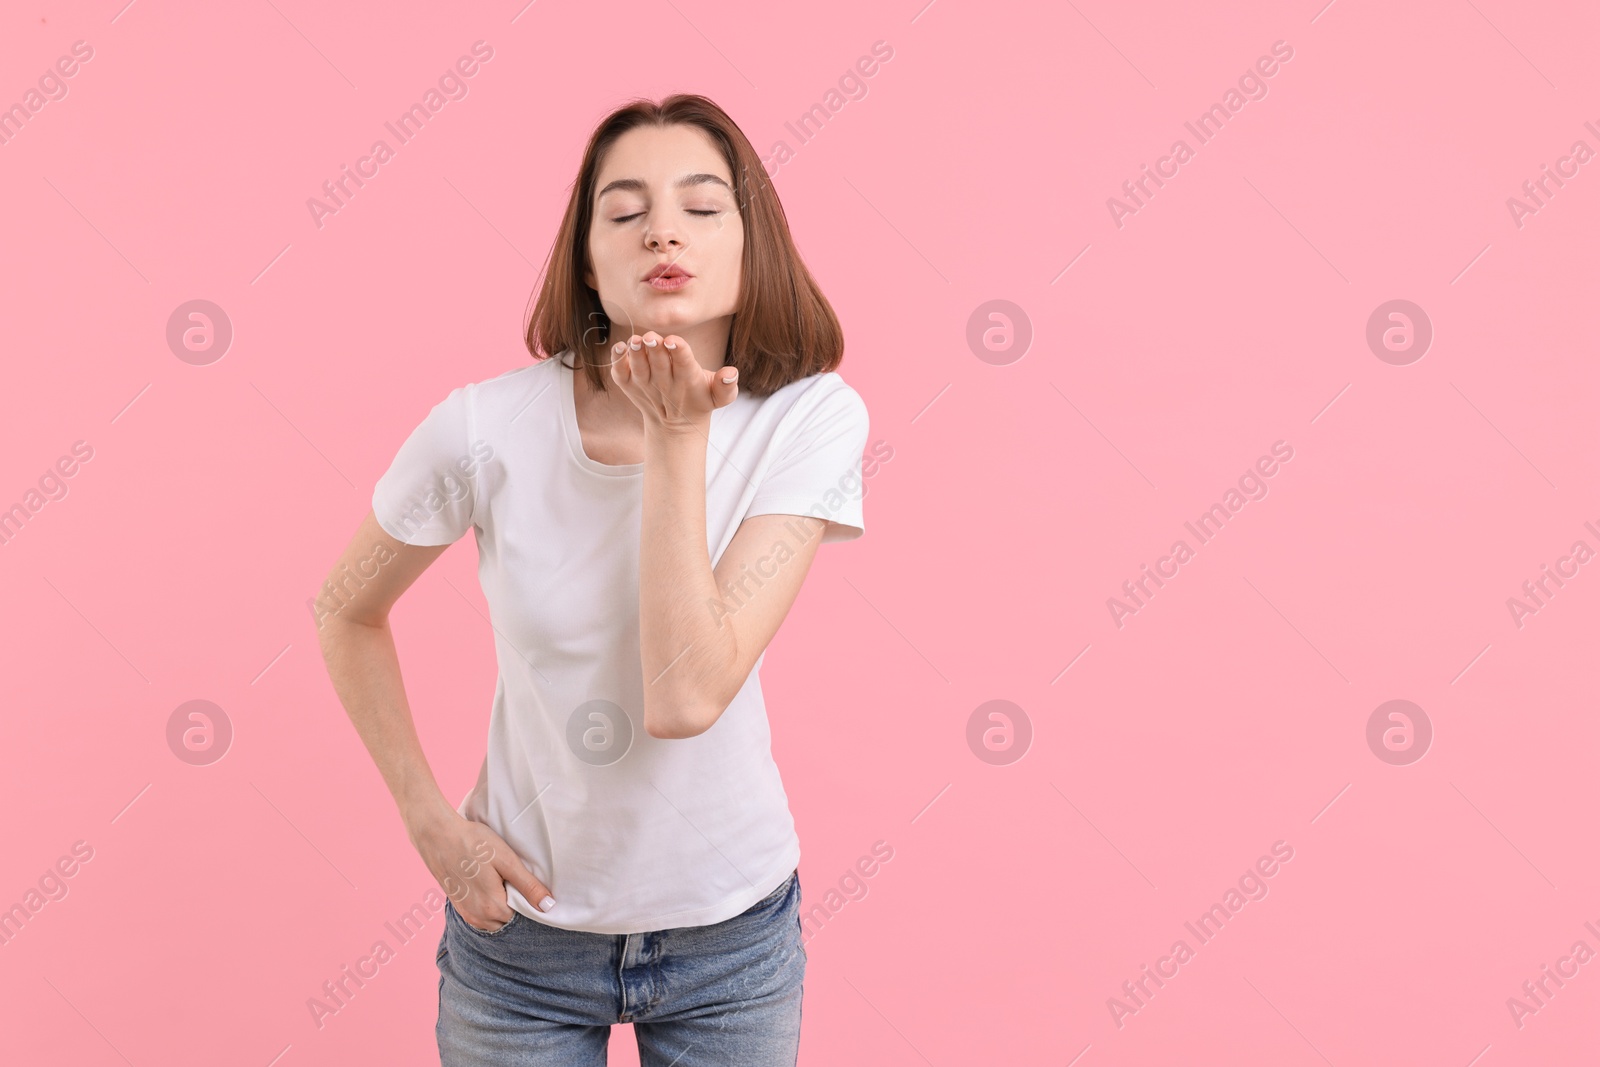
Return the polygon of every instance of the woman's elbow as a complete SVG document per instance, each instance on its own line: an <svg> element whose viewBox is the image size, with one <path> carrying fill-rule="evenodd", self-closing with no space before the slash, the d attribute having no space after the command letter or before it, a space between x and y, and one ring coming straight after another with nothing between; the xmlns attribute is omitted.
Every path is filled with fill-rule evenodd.
<svg viewBox="0 0 1600 1067"><path fill-rule="evenodd" d="M720 716L722 709L703 706L679 707L670 714L652 714L647 711L645 718L645 731L652 737L659 739L685 739L697 736L707 731Z"/></svg>
<svg viewBox="0 0 1600 1067"><path fill-rule="evenodd" d="M678 723L667 723L647 720L645 729L647 734L656 739L683 739L695 736L704 731Z"/></svg>

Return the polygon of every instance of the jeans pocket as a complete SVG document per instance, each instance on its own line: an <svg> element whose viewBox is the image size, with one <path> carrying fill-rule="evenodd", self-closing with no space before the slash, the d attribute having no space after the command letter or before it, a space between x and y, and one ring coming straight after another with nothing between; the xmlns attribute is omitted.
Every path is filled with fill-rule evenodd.
<svg viewBox="0 0 1600 1067"><path fill-rule="evenodd" d="M447 902L447 910L465 929L478 936L488 938L497 937L512 927L521 918L520 913L514 910L511 919L493 931L481 929L467 922L453 906L453 903Z"/></svg>

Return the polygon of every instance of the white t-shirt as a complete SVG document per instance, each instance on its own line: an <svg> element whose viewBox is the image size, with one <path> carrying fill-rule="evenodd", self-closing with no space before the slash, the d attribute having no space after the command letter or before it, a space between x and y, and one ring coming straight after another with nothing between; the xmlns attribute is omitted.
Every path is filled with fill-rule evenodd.
<svg viewBox="0 0 1600 1067"><path fill-rule="evenodd" d="M644 464L605 465L582 452L568 352L450 392L409 436L374 489L372 508L383 529L412 545L446 545L475 530L481 586L488 602L499 669L484 764L458 812L495 830L552 892L556 905L543 914L508 882L508 904L526 917L565 929L620 934L715 923L739 914L777 888L799 862L799 843L771 747L758 661L716 724L692 739L656 739L644 732L638 584ZM743 394L710 416L706 479L708 555L713 568L746 516L773 513L826 517L823 541L850 540L863 534L862 461L869 426L865 403L835 371L792 382L764 399ZM797 523L779 534L774 562L801 542ZM739 603L724 591L728 611Z"/></svg>

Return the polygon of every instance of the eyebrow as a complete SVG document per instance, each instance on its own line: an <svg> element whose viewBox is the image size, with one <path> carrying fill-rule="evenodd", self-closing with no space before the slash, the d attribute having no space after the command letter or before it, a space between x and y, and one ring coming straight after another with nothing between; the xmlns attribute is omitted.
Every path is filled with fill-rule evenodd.
<svg viewBox="0 0 1600 1067"><path fill-rule="evenodd" d="M694 173L679 178L674 184L675 188L684 189L699 185L713 184L721 186L732 194L732 188L721 178L713 174L705 173ZM642 192L647 187L642 180L635 178L620 178L609 183L596 194L596 201L613 191L625 191Z"/></svg>

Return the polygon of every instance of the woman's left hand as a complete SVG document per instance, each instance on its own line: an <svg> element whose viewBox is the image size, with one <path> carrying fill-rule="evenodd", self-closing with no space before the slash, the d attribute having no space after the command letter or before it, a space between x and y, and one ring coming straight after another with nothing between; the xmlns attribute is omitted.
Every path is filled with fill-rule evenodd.
<svg viewBox="0 0 1600 1067"><path fill-rule="evenodd" d="M710 372L701 367L686 342L677 335L661 336L652 330L612 346L611 376L613 381L644 414L647 432L653 424L664 430L676 432L694 428L704 430L711 412L732 402L737 397L737 369L729 366Z"/></svg>

